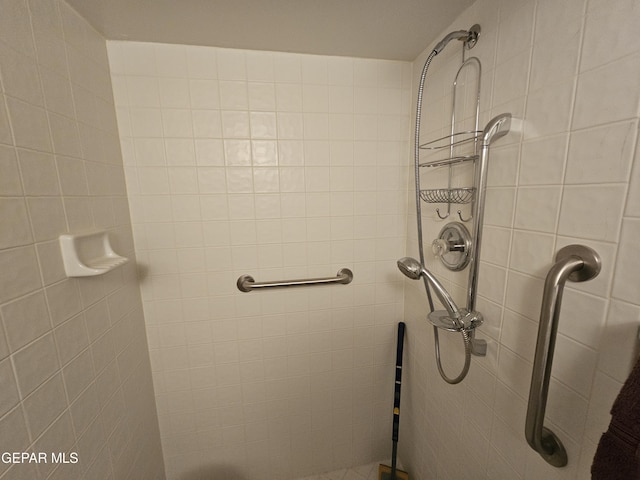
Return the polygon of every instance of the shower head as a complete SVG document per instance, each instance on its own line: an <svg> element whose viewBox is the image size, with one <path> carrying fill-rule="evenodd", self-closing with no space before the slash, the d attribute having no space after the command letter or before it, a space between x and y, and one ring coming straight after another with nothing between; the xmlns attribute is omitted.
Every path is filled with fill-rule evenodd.
<svg viewBox="0 0 640 480"><path fill-rule="evenodd" d="M476 24L472 26L469 30L461 30L452 32L448 34L434 47L433 51L437 54L441 52L444 48L450 41L455 39L460 40L465 42L467 48L472 48L475 44L479 35L480 31L480 26Z"/></svg>
<svg viewBox="0 0 640 480"><path fill-rule="evenodd" d="M482 315L476 311L469 311L465 309L459 309L451 296L440 282L425 268L421 264L418 260L410 257L404 257L396 262L401 272L410 279L418 280L423 275L433 288L438 298L445 308L447 312L439 311L433 311L428 315L428 319L437 327L446 329L452 331L458 331L472 329L481 324L483 320Z"/></svg>
<svg viewBox="0 0 640 480"><path fill-rule="evenodd" d="M426 277L433 288L437 296L446 309L451 319L459 319L463 316L450 295L441 283L436 279L434 275L421 265L419 261L410 257L404 257L397 261L398 267L402 273L410 279L417 280L422 276Z"/></svg>
<svg viewBox="0 0 640 480"><path fill-rule="evenodd" d="M415 280L419 279L422 274L422 267L420 263L416 259L409 257L405 257L397 261L398 267L403 274L409 278Z"/></svg>

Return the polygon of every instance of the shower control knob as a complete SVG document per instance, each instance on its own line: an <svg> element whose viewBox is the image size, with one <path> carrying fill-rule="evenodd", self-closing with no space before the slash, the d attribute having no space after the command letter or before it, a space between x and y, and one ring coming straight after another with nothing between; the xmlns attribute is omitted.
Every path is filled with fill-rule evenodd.
<svg viewBox="0 0 640 480"><path fill-rule="evenodd" d="M432 252L438 257L445 267L453 271L458 271L464 269L469 262L470 258L471 244L470 234L464 225L458 222L451 222L444 227L436 239L432 243Z"/></svg>
<svg viewBox="0 0 640 480"><path fill-rule="evenodd" d="M444 239L440 238L432 241L432 250L435 256L441 256L449 252L464 252L465 248L465 244L460 244L453 241L448 241Z"/></svg>
<svg viewBox="0 0 640 480"><path fill-rule="evenodd" d="M452 242L447 241L443 239L439 238L440 239L435 239L432 243L432 250L433 254L437 256L441 256L452 250L453 245Z"/></svg>

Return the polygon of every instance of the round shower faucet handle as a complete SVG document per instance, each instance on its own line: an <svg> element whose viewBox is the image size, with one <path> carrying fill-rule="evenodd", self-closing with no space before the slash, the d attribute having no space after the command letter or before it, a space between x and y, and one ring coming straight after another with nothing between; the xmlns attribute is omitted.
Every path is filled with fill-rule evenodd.
<svg viewBox="0 0 640 480"><path fill-rule="evenodd" d="M464 252L466 245L462 243L458 243L455 241L447 240L441 238L435 239L432 243L432 252L437 256L441 256L449 252Z"/></svg>
<svg viewBox="0 0 640 480"><path fill-rule="evenodd" d="M458 271L464 269L470 261L471 241L470 234L464 225L459 222L451 222L443 227L438 236L431 244L432 251L436 257L438 257L445 267L453 271Z"/></svg>
<svg viewBox="0 0 640 480"><path fill-rule="evenodd" d="M441 256L450 251L451 251L454 246L452 242L439 238L440 239L435 239L432 243L432 250L433 254L437 256Z"/></svg>

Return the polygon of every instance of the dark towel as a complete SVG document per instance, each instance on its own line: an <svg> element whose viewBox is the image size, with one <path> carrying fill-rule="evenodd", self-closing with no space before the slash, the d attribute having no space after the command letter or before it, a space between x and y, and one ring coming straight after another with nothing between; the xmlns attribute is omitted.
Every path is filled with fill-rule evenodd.
<svg viewBox="0 0 640 480"><path fill-rule="evenodd" d="M640 358L636 364L622 388L611 409L612 418L608 429L600 439L591 469L592 480L640 480Z"/></svg>

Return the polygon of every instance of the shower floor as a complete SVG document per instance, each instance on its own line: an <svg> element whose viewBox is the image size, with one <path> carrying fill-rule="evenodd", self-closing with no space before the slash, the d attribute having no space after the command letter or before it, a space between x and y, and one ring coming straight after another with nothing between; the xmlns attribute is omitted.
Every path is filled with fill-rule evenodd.
<svg viewBox="0 0 640 480"><path fill-rule="evenodd" d="M305 477L297 479L295 480L377 480L378 476L378 467L381 462L376 462L347 469L343 469Z"/></svg>

